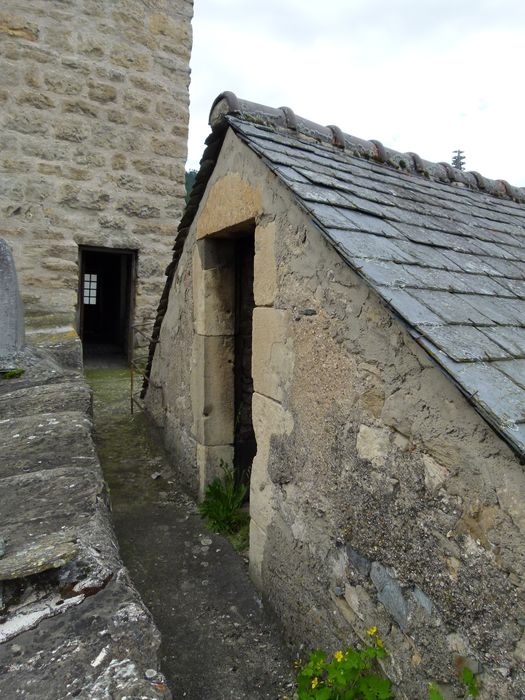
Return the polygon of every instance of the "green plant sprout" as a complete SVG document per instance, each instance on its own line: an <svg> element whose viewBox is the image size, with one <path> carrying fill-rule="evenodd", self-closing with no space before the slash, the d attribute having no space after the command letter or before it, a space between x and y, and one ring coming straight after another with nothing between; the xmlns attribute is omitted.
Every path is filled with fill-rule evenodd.
<svg viewBox="0 0 525 700"><path fill-rule="evenodd" d="M215 532L229 536L236 548L240 548L245 545L247 537L247 525L249 521L248 514L240 510L248 488L242 484L235 484L235 475L233 469L221 459L220 466L223 473L222 478L217 477L207 486L204 498L199 507L199 511L202 517L206 519L208 527ZM237 536L238 543L234 537Z"/></svg>
<svg viewBox="0 0 525 700"><path fill-rule="evenodd" d="M5 372L1 375L4 380L12 379L21 377L25 373L25 369L21 368L14 368Z"/></svg>

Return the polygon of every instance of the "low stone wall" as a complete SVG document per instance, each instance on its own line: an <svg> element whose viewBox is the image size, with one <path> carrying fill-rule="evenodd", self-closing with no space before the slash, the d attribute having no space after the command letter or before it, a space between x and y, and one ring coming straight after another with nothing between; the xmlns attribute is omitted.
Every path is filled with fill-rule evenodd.
<svg viewBox="0 0 525 700"><path fill-rule="evenodd" d="M91 393L77 368L64 369L51 355L41 349L26 347L12 361L26 370L21 378L0 380L0 588L0 696L7 698L22 697L30 699L77 697L89 700L130 697L157 699L171 697L158 668L159 633L120 560L110 516L108 494L91 437ZM71 345L54 338L55 349Z"/></svg>

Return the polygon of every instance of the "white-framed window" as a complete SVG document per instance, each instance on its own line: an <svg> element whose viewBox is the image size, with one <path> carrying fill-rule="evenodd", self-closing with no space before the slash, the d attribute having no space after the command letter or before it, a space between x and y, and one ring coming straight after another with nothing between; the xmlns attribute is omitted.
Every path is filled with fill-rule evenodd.
<svg viewBox="0 0 525 700"><path fill-rule="evenodd" d="M84 304L95 305L97 302L97 274L84 274L83 299Z"/></svg>

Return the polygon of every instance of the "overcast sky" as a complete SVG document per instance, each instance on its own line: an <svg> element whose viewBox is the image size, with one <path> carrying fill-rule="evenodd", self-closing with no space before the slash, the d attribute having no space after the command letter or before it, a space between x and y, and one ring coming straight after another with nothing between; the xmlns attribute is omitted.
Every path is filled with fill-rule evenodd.
<svg viewBox="0 0 525 700"><path fill-rule="evenodd" d="M465 150L467 169L476 170L489 177L506 179L513 184L525 186L525 140L523 134L525 95L525 0L195 0L188 167L197 168L209 129L207 121L212 101L221 91L232 90L240 97L275 107L290 106L296 114L323 124L337 124L344 132L363 138L380 140L384 145L402 151L413 151L431 161L451 160L454 148Z"/></svg>

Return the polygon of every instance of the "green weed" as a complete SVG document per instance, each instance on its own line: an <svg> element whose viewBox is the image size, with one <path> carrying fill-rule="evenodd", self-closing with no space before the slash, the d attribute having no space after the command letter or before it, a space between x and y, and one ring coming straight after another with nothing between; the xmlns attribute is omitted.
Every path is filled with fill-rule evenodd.
<svg viewBox="0 0 525 700"><path fill-rule="evenodd" d="M391 690L391 682L382 675L378 665L377 660L387 655L376 627L368 629L371 642L360 649L349 648L344 651L336 651L331 660L328 660L326 653L320 650L312 652L308 661L300 670L297 676L298 700L388 700L394 697Z"/></svg>
<svg viewBox="0 0 525 700"><path fill-rule="evenodd" d="M25 373L25 369L21 368L14 368L12 369L7 371L3 373L2 372L1 378L7 380L21 377Z"/></svg>
<svg viewBox="0 0 525 700"><path fill-rule="evenodd" d="M373 626L367 631L371 641L359 649L348 648L344 651L336 651L330 661L323 650L313 651L305 665L299 665L296 700L389 700L394 698L391 681L384 677L377 661L387 655L383 642L378 633L377 627ZM465 698L476 698L479 694L479 685L472 671L465 666L459 676L465 688ZM445 700L436 684L428 684L428 700Z"/></svg>
<svg viewBox="0 0 525 700"><path fill-rule="evenodd" d="M204 499L199 506L199 511L202 517L206 519L209 528L215 532L227 535L238 534L246 524L249 516L240 510L247 490L245 485L235 483L235 476L232 468L221 459L220 466L223 472L222 478L216 477L206 488Z"/></svg>

